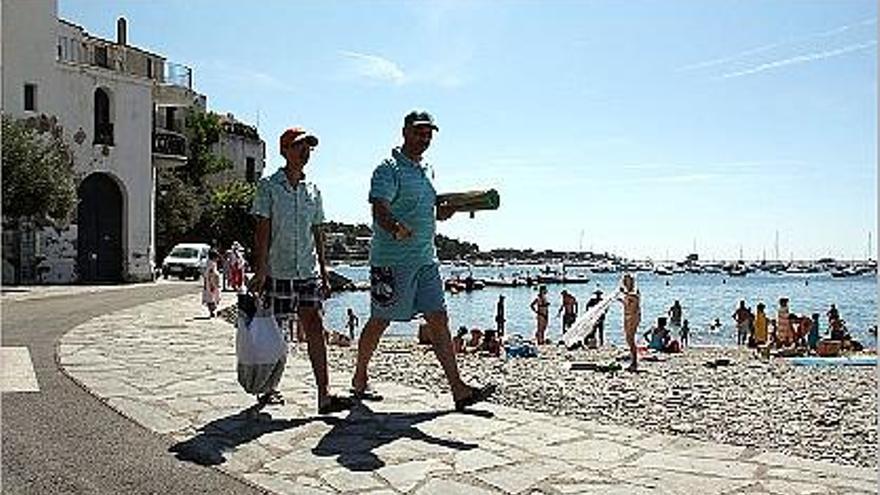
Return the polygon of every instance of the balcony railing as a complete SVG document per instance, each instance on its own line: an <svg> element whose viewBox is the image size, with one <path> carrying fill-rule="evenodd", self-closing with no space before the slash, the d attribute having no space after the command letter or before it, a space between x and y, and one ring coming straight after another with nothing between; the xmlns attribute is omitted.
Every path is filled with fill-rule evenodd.
<svg viewBox="0 0 880 495"><path fill-rule="evenodd" d="M153 132L153 153L172 156L186 157L186 137L169 131L157 130Z"/></svg>
<svg viewBox="0 0 880 495"><path fill-rule="evenodd" d="M114 144L114 131L112 123L95 124L95 129L94 144L113 146Z"/></svg>

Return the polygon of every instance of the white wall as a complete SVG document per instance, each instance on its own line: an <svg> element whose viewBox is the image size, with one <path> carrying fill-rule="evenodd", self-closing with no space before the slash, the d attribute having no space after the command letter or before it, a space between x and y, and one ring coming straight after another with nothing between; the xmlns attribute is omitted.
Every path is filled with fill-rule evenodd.
<svg viewBox="0 0 880 495"><path fill-rule="evenodd" d="M217 155L226 157L232 161L233 168L213 175L207 178L207 183L213 186L233 181L234 180L246 180L246 157L254 157L255 165L255 177L258 181L265 166L265 147L263 141L250 139L234 134L223 134L219 142L212 145L211 152Z"/></svg>
<svg viewBox="0 0 880 495"><path fill-rule="evenodd" d="M37 114L55 106L54 102L57 92L53 87L55 67L57 12L56 0L3 0L0 4L2 20L2 65L2 106L4 113L20 116L35 115L24 111L24 83L33 83L37 84Z"/></svg>
<svg viewBox="0 0 880 495"><path fill-rule="evenodd" d="M76 170L84 178L95 172L106 172L117 180L124 199L123 258L128 280L150 279L151 273L151 258L153 254L152 222L154 186L152 164L152 83L148 80L96 68L64 63L58 63L58 88L67 98L60 102L59 119L65 129L65 135L75 135L81 128L86 137L81 143L71 142L71 148L74 153ZM104 88L111 96L111 119L114 129L114 146L94 145L94 92L99 87Z"/></svg>

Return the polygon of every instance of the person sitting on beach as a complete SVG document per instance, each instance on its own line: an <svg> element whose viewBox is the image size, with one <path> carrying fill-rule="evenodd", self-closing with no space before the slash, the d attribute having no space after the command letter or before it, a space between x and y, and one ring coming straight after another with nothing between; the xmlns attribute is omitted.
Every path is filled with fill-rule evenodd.
<svg viewBox="0 0 880 495"><path fill-rule="evenodd" d="M341 347L349 347L351 344L351 339L347 336L339 332L325 329L325 341L327 345L333 345Z"/></svg>
<svg viewBox="0 0 880 495"><path fill-rule="evenodd" d="M630 351L631 362L626 370L635 372L637 369L637 360L636 335L641 316L640 303L640 294L635 285L634 277L631 274L627 273L622 276L620 292L623 304L623 323L625 339Z"/></svg>
<svg viewBox="0 0 880 495"><path fill-rule="evenodd" d="M795 321L797 326L796 343L797 347L802 348L808 348L807 338L812 326L812 319L808 316L804 315L803 317L796 317Z"/></svg>
<svg viewBox="0 0 880 495"><path fill-rule="evenodd" d="M464 338L468 332L467 328L464 326L460 326L457 333L452 340L454 353L460 354L465 352L465 345Z"/></svg>
<svg viewBox="0 0 880 495"><path fill-rule="evenodd" d="M715 318L715 320L709 325L709 329L714 332L720 330L722 327L722 323L721 323L719 318Z"/></svg>
<svg viewBox="0 0 880 495"><path fill-rule="evenodd" d="M489 356L496 357L500 356L501 350L501 345L500 341L497 337L495 331L487 329L484 336L480 350L487 353Z"/></svg>
<svg viewBox="0 0 880 495"><path fill-rule="evenodd" d="M847 337L847 333L845 325L843 319L837 318L832 320L830 324L830 336L831 340L843 341Z"/></svg>
<svg viewBox="0 0 880 495"><path fill-rule="evenodd" d="M481 345L483 338L483 333L480 329L474 328L470 332L471 336L469 340L466 345L466 348L474 351L479 349Z"/></svg>
<svg viewBox="0 0 880 495"><path fill-rule="evenodd" d="M738 307L732 315L732 318L736 321L737 341L737 345L745 345L747 342L749 313L744 300L741 300Z"/></svg>
<svg viewBox="0 0 880 495"><path fill-rule="evenodd" d="M830 308L826 313L827 319L828 317L829 325L830 325L832 321L840 319L840 315L838 309L836 308L836 304L831 304Z"/></svg>
<svg viewBox="0 0 880 495"><path fill-rule="evenodd" d="M807 339L807 346L811 351L815 351L818 345L820 338L820 334L819 321L820 317L819 313L813 313L811 316L811 323L808 334Z"/></svg>
<svg viewBox="0 0 880 495"><path fill-rule="evenodd" d="M562 301L556 316L558 317L562 314L562 333L564 334L571 326L577 318L578 310L578 300L566 290L561 291Z"/></svg>
<svg viewBox="0 0 880 495"><path fill-rule="evenodd" d="M657 324L646 332L644 336L649 342L648 348L658 351L663 351L669 343L669 332L666 326L668 320L664 317L659 317L657 320Z"/></svg>
<svg viewBox="0 0 880 495"><path fill-rule="evenodd" d="M680 330L680 339L682 347L689 347L689 335L690 331L689 327L689 323L687 319L684 319L683 323Z"/></svg>
<svg viewBox="0 0 880 495"><path fill-rule="evenodd" d="M673 304L667 312L669 316L670 325L676 327L680 327L682 323L683 310L681 305L679 301L675 300Z"/></svg>
<svg viewBox="0 0 880 495"><path fill-rule="evenodd" d="M535 314L537 327L535 337L536 344L541 345L545 344L545 334L549 318L549 308L550 304L547 298L547 289L545 285L540 285L537 297L531 302L530 307Z"/></svg>
<svg viewBox="0 0 880 495"><path fill-rule="evenodd" d="M768 320L765 311L766 306L763 302L759 302L756 307L756 311L753 324L754 326L754 341L757 346L764 346L768 341Z"/></svg>

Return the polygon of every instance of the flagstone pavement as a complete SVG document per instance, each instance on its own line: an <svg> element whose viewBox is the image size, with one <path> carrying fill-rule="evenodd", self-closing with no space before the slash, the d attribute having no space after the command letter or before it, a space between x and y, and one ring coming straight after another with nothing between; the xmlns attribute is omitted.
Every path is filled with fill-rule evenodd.
<svg viewBox="0 0 880 495"><path fill-rule="evenodd" d="M878 479L876 470L815 461L775 453L638 431L630 428L524 411L487 403L466 414L453 412L451 398L443 383L432 393L382 381L373 385L387 397L383 402L365 403L347 412L322 417L316 414L314 382L305 351L292 346L281 388L287 404L253 411L254 399L237 384L233 326L219 319L208 319L197 295L147 304L99 317L71 330L58 342L57 362L69 376L116 411L152 431L169 438L171 456L219 469L273 493L310 495L350 493L391 494L600 494L604 495L695 494L773 494L784 495L877 493ZM350 376L330 370L333 389L345 392Z"/></svg>

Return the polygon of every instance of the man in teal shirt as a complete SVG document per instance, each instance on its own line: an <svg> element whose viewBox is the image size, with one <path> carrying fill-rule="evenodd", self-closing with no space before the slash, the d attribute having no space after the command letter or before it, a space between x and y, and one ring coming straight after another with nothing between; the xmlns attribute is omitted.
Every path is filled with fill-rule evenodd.
<svg viewBox="0 0 880 495"><path fill-rule="evenodd" d="M372 204L373 230L370 253L371 275L371 316L359 339L356 369L352 382L352 391L356 399L381 400L382 396L368 388L367 367L381 336L391 321L408 321L421 313L427 322L432 346L451 387L456 409L460 410L488 397L495 390L492 385L480 388L469 386L461 379L453 350L434 240L437 220L447 220L455 212L449 205L436 205L436 192L425 171L427 167L422 158L438 128L429 113L414 110L405 117L402 133L404 141L401 147L393 149L391 157L383 161L373 173L368 201Z"/></svg>
<svg viewBox="0 0 880 495"><path fill-rule="evenodd" d="M282 327L292 323L292 318L296 313L306 336L308 351L318 389L318 411L322 415L350 408L350 399L330 395L324 330L320 311L324 295L328 294L329 290L321 225L325 220L320 192L314 184L306 181L303 170L310 157L311 150L318 144L318 139L301 128L290 128L280 136L280 150L286 161L286 166L259 182L251 212L256 218L255 241L256 272L252 282L252 289L272 301L274 315ZM273 393L260 401L271 401Z"/></svg>

